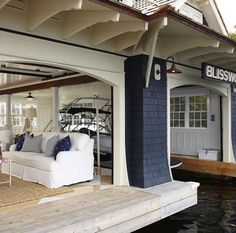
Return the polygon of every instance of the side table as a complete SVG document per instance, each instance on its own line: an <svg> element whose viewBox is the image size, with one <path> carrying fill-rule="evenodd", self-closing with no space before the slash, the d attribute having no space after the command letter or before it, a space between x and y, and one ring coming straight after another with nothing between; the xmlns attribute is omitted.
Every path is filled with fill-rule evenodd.
<svg viewBox="0 0 236 233"><path fill-rule="evenodd" d="M11 176L11 160L9 159L4 158L0 159L0 165L4 163L8 164L9 170L9 179L5 181L1 182L0 183L1 184L9 183L10 188L11 186L12 181Z"/></svg>

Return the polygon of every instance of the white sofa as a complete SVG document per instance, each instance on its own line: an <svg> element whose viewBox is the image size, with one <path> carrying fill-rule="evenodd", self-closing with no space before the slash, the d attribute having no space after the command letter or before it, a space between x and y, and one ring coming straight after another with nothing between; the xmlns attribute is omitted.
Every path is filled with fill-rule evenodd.
<svg viewBox="0 0 236 233"><path fill-rule="evenodd" d="M0 143L1 151L5 151L10 149L9 148L13 141L13 135L11 130L0 130Z"/></svg>
<svg viewBox="0 0 236 233"><path fill-rule="evenodd" d="M16 145L12 145L10 148L10 151L6 151L2 153L3 158L11 159L12 163L12 175L16 176L25 180L36 182L44 185L50 188L56 188L60 187L64 185L68 185L80 182L88 181L93 179L94 158L93 154L94 140L90 139L88 135L79 133L69 133L47 132L41 133L34 133L34 135L42 134L41 153L15 151ZM44 154L46 146L47 140L55 135L59 135L60 138L65 138L68 134L70 137L72 146L70 151L59 152L57 156L56 160L52 157L46 157ZM2 173L8 173L8 164L2 164Z"/></svg>

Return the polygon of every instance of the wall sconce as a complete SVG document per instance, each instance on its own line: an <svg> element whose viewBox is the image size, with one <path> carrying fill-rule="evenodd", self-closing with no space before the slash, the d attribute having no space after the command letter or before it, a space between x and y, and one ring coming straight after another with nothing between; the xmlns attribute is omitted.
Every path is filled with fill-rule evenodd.
<svg viewBox="0 0 236 233"><path fill-rule="evenodd" d="M25 97L27 101L33 101L35 97L32 96L30 92L29 95L26 97Z"/></svg>
<svg viewBox="0 0 236 233"><path fill-rule="evenodd" d="M173 56L169 56L166 60L167 63L168 61L172 62L171 68L167 69L166 72L166 73L177 74L182 73L182 71L176 67L175 60Z"/></svg>
<svg viewBox="0 0 236 233"><path fill-rule="evenodd" d="M170 56L166 59L166 62L171 62L172 64L170 68L166 70L166 73L177 74L183 73L182 72L182 71L176 67L175 61L174 57ZM155 64L154 67L154 79L156 80L160 80L161 78L161 68L159 64Z"/></svg>

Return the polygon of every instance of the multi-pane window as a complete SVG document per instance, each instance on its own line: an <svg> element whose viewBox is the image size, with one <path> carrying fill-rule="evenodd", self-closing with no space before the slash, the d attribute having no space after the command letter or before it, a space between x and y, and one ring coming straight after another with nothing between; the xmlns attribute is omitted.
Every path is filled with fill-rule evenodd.
<svg viewBox="0 0 236 233"><path fill-rule="evenodd" d="M171 114L170 118L171 122L170 123L171 127L185 127L185 116L186 104L185 97L172 97L170 100L170 114Z"/></svg>
<svg viewBox="0 0 236 233"><path fill-rule="evenodd" d="M22 104L18 103L15 103L11 105L11 117L12 125L15 126L21 126L22 124Z"/></svg>
<svg viewBox="0 0 236 233"><path fill-rule="evenodd" d="M77 125L81 124L81 115L79 114L75 114L73 117L74 126L75 125Z"/></svg>
<svg viewBox="0 0 236 233"><path fill-rule="evenodd" d="M6 103L4 102L0 102L0 127L3 127L6 123Z"/></svg>
<svg viewBox="0 0 236 233"><path fill-rule="evenodd" d="M192 128L207 128L207 96L190 96L189 99L189 127Z"/></svg>
<svg viewBox="0 0 236 233"><path fill-rule="evenodd" d="M24 109L29 107L28 105L24 105L20 103L12 103L11 106L11 124L14 126L23 126L25 122ZM6 103L4 102L0 102L0 127L2 127L6 125ZM35 128L37 125L37 121L38 120L34 119L33 123L32 123ZM33 105L29 106L32 107L37 108L37 105Z"/></svg>
<svg viewBox="0 0 236 233"><path fill-rule="evenodd" d="M176 127L185 128L207 128L207 120L208 116L207 111L207 101L208 97L206 96L181 96L177 97L171 97L170 100L170 126L174 128Z"/></svg>

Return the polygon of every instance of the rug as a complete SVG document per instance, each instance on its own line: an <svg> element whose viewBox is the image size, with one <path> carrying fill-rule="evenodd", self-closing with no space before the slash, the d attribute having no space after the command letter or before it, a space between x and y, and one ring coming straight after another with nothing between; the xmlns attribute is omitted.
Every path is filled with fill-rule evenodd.
<svg viewBox="0 0 236 233"><path fill-rule="evenodd" d="M36 200L46 197L65 193L74 191L73 190L73 188L69 187L64 187L53 189L48 188L42 185L28 181L25 181L21 179L12 176L12 185L13 186L9 187L9 184L0 184L0 207L4 207L6 206L13 205L29 201ZM8 175L0 173L0 182L8 180Z"/></svg>

